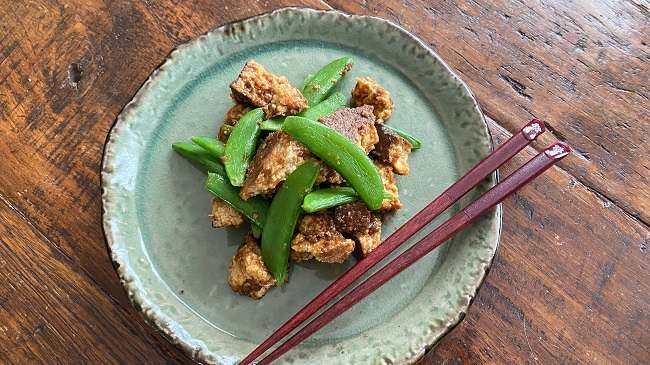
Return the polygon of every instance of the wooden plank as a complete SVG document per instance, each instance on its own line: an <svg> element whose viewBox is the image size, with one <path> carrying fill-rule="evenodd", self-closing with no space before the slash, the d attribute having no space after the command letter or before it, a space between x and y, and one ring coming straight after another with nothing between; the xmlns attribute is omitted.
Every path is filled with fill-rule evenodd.
<svg viewBox="0 0 650 365"><path fill-rule="evenodd" d="M115 301L84 272L79 269L69 258L62 254L3 197L0 204L0 364L48 364L79 363L96 364L167 363L191 363L160 336L147 329L147 325L139 318L133 309L115 305Z"/></svg>
<svg viewBox="0 0 650 365"><path fill-rule="evenodd" d="M12 19L18 24L12 28L5 22L8 34L13 34L20 44L4 61L2 74L8 74L5 84L12 92L2 94L4 107L0 112L0 117L7 122L0 124L0 150L6 158L0 159L0 171L13 172L0 174L2 193L11 200L11 204L59 250L88 272L112 297L125 299L107 255L99 222L100 210L99 169L104 139L115 117L149 73L166 53L154 54L166 44L172 47L167 39L141 24L146 15L134 5L115 13L114 18L102 13L101 3L84 2L59 8L43 3L40 8L21 7L17 2L4 9L8 12L16 11L20 16ZM75 84L68 75L73 64L82 71ZM153 51L133 57L136 51L148 44L157 45ZM128 67L124 67L124 59L130 59ZM32 53L31 44L37 44ZM112 27L119 22L119 28ZM37 24L29 23L37 19Z"/></svg>

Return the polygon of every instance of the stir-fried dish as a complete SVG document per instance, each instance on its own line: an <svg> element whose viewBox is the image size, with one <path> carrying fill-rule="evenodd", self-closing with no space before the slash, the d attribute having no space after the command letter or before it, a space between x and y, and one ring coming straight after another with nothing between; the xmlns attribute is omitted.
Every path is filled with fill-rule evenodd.
<svg viewBox="0 0 650 365"><path fill-rule="evenodd" d="M286 77L271 74L253 60L248 61L239 75L230 85L233 106L227 111L216 137L191 137L194 143L178 142L171 146L181 155L209 170L205 187L215 195L212 202L212 226L216 228L249 224L251 228L231 260L228 281L232 289L240 294L259 299L273 286L282 285L288 280L289 264L312 259L329 263L343 263L351 254L360 260L381 244L381 216L402 207L395 175L409 175L408 154L421 145L414 137L387 125L394 107L388 91L370 77L357 78L349 99L340 92L332 92L333 87L352 69L353 61L349 56L336 60L309 76L297 87L289 83Z"/></svg>

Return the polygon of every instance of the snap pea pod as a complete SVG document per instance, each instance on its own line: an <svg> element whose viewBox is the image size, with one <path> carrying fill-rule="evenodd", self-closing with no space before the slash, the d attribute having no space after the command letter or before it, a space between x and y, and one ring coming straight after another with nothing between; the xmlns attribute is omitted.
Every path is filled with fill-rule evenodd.
<svg viewBox="0 0 650 365"><path fill-rule="evenodd" d="M226 176L226 171L221 161L210 153L201 147L187 142L177 142L172 144L172 148L196 167L204 171L205 169Z"/></svg>
<svg viewBox="0 0 650 365"><path fill-rule="evenodd" d="M354 62L351 57L344 57L333 61L321 69L312 77L308 81L301 90L302 94L307 100L309 106L313 106L322 101L332 88L351 68Z"/></svg>
<svg viewBox="0 0 650 365"><path fill-rule="evenodd" d="M276 117L271 119L262 121L260 125L261 130L272 131L276 131L281 129L282 124L284 121L285 117Z"/></svg>
<svg viewBox="0 0 650 365"><path fill-rule="evenodd" d="M262 120L264 113L261 107L250 111L240 118L236 125L231 132L225 147L223 161L228 178L233 186L242 186L244 182L248 165L253 157L261 131L259 124Z"/></svg>
<svg viewBox="0 0 650 365"><path fill-rule="evenodd" d="M194 136L190 138L192 141L210 153L217 158L221 158L224 154L225 148L225 144L219 140L213 137L203 136Z"/></svg>
<svg viewBox="0 0 650 365"><path fill-rule="evenodd" d="M305 195L311 190L319 170L319 166L313 159L309 159L293 171L286 179L272 200L268 213L268 217L262 231L261 244L262 258L267 268L274 277L279 286L284 284L290 248L290 244L298 217L301 211L301 205Z"/></svg>
<svg viewBox="0 0 650 365"><path fill-rule="evenodd" d="M358 195L354 189L350 187L335 187L333 188L326 188L313 191L305 196L302 207L307 213L311 213L325 209L334 207L345 204L354 202L360 199ZM386 191L383 191L383 199L389 199L393 195Z"/></svg>
<svg viewBox="0 0 650 365"><path fill-rule="evenodd" d="M262 227L261 227L256 224L251 224L251 231L253 235L255 238L260 239L262 232Z"/></svg>
<svg viewBox="0 0 650 365"><path fill-rule="evenodd" d="M260 196L255 196L243 201L239 194L240 188L231 185L228 179L225 175L221 175L213 173L208 173L208 177L205 186L205 188L249 218L253 224L263 228L267 218L270 205L270 201L265 199Z"/></svg>
<svg viewBox="0 0 650 365"><path fill-rule="evenodd" d="M420 141L416 138L408 133L395 128L387 125L384 125L396 134L401 137L408 141L412 146L412 149L415 150L420 149L422 145L421 141Z"/></svg>
<svg viewBox="0 0 650 365"><path fill-rule="evenodd" d="M311 119L316 120L325 115L331 114L337 110L348 106L347 100L343 94L339 92L336 92L324 100L314 106L304 110L296 115ZM280 129L286 117L278 117L264 121L260 124L261 130L267 130L276 131Z"/></svg>
<svg viewBox="0 0 650 365"><path fill-rule="evenodd" d="M333 129L315 121L302 117L292 116L286 118L282 128L285 132L302 144L341 175L358 194L363 202L372 210L376 210L381 207L383 199L383 183L377 168L368 156L356 145L352 141Z"/></svg>
<svg viewBox="0 0 650 365"><path fill-rule="evenodd" d="M347 100L343 94L339 92L336 92L314 106L304 110L297 115L303 117L314 120L318 120L322 116L331 114L337 110L348 106Z"/></svg>

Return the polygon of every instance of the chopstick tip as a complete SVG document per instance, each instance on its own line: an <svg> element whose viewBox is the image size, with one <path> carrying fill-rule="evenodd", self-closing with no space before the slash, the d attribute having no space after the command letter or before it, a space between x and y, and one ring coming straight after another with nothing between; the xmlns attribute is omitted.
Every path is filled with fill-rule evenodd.
<svg viewBox="0 0 650 365"><path fill-rule="evenodd" d="M559 159L564 157L570 153L571 151L570 147L566 144L558 141L554 143L545 149L544 153L550 158L555 159Z"/></svg>
<svg viewBox="0 0 650 365"><path fill-rule="evenodd" d="M522 128L523 135L526 139L530 141L534 140L540 135L546 131L546 128L543 122L535 118Z"/></svg>

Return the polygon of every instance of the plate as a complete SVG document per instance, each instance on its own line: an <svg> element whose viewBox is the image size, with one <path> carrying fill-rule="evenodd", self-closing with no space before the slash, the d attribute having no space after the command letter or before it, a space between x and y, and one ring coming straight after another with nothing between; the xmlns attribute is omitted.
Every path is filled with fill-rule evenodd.
<svg viewBox="0 0 650 365"><path fill-rule="evenodd" d="M384 217L383 238L395 230L491 151L492 143L484 118L469 89L435 53L400 27L380 18L301 8L282 8L259 16L219 26L174 49L150 77L117 118L106 143L102 167L103 225L110 256L132 303L144 319L195 361L210 364L235 364L345 270L354 263L351 259L340 265L309 262L292 266L290 282L257 300L235 294L227 285L228 265L244 234L244 229L212 229L209 219L211 194L203 188L205 177L170 149L174 141L188 141L191 135L215 135L231 102L228 87L248 59L254 59L272 73L284 75L295 85L333 59L347 55L354 57L356 66L336 87L348 95L357 77L371 76L390 91L396 107L388 124L417 136L423 143L423 148L410 154L411 175L397 177L404 209ZM490 266L498 244L501 220L500 207L496 208L278 360L277 364L409 364L418 360L463 318ZM408 247L496 181L495 174L403 246Z"/></svg>

